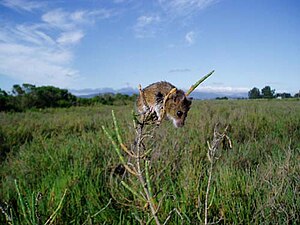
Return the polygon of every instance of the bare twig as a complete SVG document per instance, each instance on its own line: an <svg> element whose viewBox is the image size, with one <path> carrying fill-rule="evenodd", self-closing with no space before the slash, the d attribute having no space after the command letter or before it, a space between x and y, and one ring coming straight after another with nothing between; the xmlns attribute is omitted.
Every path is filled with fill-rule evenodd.
<svg viewBox="0 0 300 225"><path fill-rule="evenodd" d="M213 139L211 143L207 142L208 146L207 156L210 163L210 165L208 171L208 181L205 198L205 225L211 224L209 223L208 222L208 211L210 207L208 204L209 197L209 193L211 186L212 175L213 171L213 167L215 163L219 158L219 152L221 148L220 147L222 143L228 143L229 148L232 148L232 143L230 139L227 135L228 124L222 133L218 133L218 128L219 124L216 124L214 128L214 134ZM220 218L218 222L220 222L222 218Z"/></svg>
<svg viewBox="0 0 300 225"><path fill-rule="evenodd" d="M169 212L168 216L164 222L163 225L166 225L170 219L173 213L176 212L178 214L182 221L183 221L183 218L181 214L178 210L179 209L175 208L173 209Z"/></svg>
<svg viewBox="0 0 300 225"><path fill-rule="evenodd" d="M146 113L142 118L142 121L138 121L135 117L134 120L134 127L136 132L136 136L134 142L131 147L132 148L130 151L124 143L122 139L117 121L115 117L114 112L112 112L113 121L114 125L114 129L115 135L110 134L106 128L102 126L103 131L111 142L120 160L126 171L135 177L138 181L140 185L138 189L134 186L131 186L130 183L126 183L123 179L121 182L122 186L123 186L135 196L136 196L138 201L142 203L146 203L144 208L149 206L151 216L154 220L157 225L161 225L157 215L158 212L155 198L152 192L152 186L149 171L150 163L151 163L148 159L149 154L152 152L152 149L147 149L144 143L147 139L153 137L152 132L155 130L146 125L150 115ZM123 154L125 154L129 159L133 159L135 163L126 163ZM143 95L142 91L140 86L141 95ZM117 136L116 140L112 137ZM142 101L145 101L144 97Z"/></svg>
<svg viewBox="0 0 300 225"><path fill-rule="evenodd" d="M44 225L51 224L53 223L55 218L57 215L57 214L61 207L67 191L67 189L65 189L64 193L61 199L57 208L56 209L48 219Z"/></svg>
<svg viewBox="0 0 300 225"><path fill-rule="evenodd" d="M94 214L90 216L88 216L88 217L84 223L82 225L86 224L89 220L90 219L95 217L105 210L111 203L112 199L110 197L109 201L104 207Z"/></svg>
<svg viewBox="0 0 300 225"><path fill-rule="evenodd" d="M0 205L0 211L4 214L6 221L9 225L13 225L13 221L12 214L11 210L9 206L6 202L4 202L5 206ZM10 216L8 212L8 211L10 211Z"/></svg>
<svg viewBox="0 0 300 225"><path fill-rule="evenodd" d="M145 180L141 167L141 157L140 157L142 149L142 142L143 130L144 126L143 125L139 125L141 126L138 129L138 134L135 142L136 144L136 163L138 175L138 179L141 185L142 186L147 199L147 204L148 202L151 212L151 213L157 225L160 225L160 222L157 216L157 212L155 203L152 197L151 189L151 185L149 181L148 184ZM147 165L147 162L145 162L145 165Z"/></svg>

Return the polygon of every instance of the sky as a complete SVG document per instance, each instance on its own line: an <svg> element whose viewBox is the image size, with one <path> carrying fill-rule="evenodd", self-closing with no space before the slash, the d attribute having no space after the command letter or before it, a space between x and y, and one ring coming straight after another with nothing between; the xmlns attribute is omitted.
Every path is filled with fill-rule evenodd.
<svg viewBox="0 0 300 225"><path fill-rule="evenodd" d="M209 92L246 92L255 87L261 89L268 85L277 92L288 92L294 94L300 90L300 0L154 0L0 0L0 88L9 91L14 84L30 83L39 86L48 85L75 90L87 89L137 87L139 83L143 87L158 81L168 81L180 88L187 89L203 76L215 69L215 73L196 89Z"/></svg>

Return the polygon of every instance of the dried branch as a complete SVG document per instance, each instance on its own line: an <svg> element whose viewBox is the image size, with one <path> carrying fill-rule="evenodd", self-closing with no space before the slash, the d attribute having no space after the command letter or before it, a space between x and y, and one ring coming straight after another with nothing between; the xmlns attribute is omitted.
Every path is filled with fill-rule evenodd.
<svg viewBox="0 0 300 225"><path fill-rule="evenodd" d="M124 143L120 134L120 131L114 112L112 111L113 122L115 135L110 134L106 128L102 126L103 131L107 137L111 142L119 158L126 171L135 177L139 183L139 187L132 186L128 183L122 180L121 183L129 192L136 196L138 201L142 203L146 203L144 209L149 207L151 215L151 219L153 219L157 225L161 225L157 215L158 212L156 204L155 196L152 191L152 183L151 183L149 167L151 162L147 159L153 149L147 149L144 143L148 137L149 138L153 137L152 133L155 128L151 129L147 122L149 118L150 114L146 114L142 117L142 121L138 121L138 119L134 117L133 121L134 123L134 127L136 132L136 136L130 151ZM125 162L125 157L131 159L132 163L130 164ZM143 94L141 88L140 86L140 94ZM116 135L116 140L112 137Z"/></svg>
<svg viewBox="0 0 300 225"><path fill-rule="evenodd" d="M227 130L229 126L227 125L223 132L221 133L218 132L218 128L219 124L217 123L214 128L214 132L213 139L211 143L207 142L208 147L207 156L210 163L210 166L208 170L209 178L208 176L208 181L205 198L205 225L210 224L209 222L208 224L208 211L210 207L211 203L209 206L208 203L209 197L209 193L211 186L212 175L213 171L213 167L215 163L219 158L218 154L220 154L221 146L221 145L225 143L228 144L229 148L232 148L232 143L230 139L227 135ZM220 218L219 222L222 218Z"/></svg>

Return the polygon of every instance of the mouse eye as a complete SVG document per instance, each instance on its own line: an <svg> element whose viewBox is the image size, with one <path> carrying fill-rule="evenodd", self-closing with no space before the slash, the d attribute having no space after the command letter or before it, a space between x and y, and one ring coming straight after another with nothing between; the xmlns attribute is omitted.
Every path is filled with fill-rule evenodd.
<svg viewBox="0 0 300 225"><path fill-rule="evenodd" d="M184 114L183 113L182 111L177 111L177 116L180 117Z"/></svg>

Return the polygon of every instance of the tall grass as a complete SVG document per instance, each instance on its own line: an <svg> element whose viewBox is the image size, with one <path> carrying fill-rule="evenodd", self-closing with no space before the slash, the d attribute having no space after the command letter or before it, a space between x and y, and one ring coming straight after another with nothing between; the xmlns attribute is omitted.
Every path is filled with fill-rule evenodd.
<svg viewBox="0 0 300 225"><path fill-rule="evenodd" d="M220 224L299 224L300 198L300 102L295 100L280 100L233 101L194 101L185 126L181 129L175 129L170 122L163 122L148 145L156 150L150 155L151 163L150 171L153 191L162 202L160 206L160 218L169 218L168 224L195 224L204 223L205 198L208 181L208 169L210 164L207 158L207 143L213 136L213 131L215 123L229 124L228 133L234 147L223 152L213 169L210 192L208 216L209 222L217 221L221 218ZM0 223L27 224L26 220L41 224L80 224L139 224L139 220L146 221L145 205L137 205L137 198L120 182L131 178L127 175L123 176L118 174L119 157L101 128L102 124L109 129L113 129L111 110L114 110L120 126L120 132L126 145L130 146L134 138L131 117L132 106L96 106L92 107L78 107L66 109L47 109L33 112L0 114Z"/></svg>

